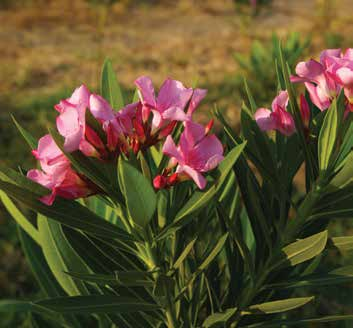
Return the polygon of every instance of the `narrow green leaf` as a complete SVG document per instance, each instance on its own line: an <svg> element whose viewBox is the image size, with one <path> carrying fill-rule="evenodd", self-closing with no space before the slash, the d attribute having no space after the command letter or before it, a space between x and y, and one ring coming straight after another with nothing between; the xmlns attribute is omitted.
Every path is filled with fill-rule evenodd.
<svg viewBox="0 0 353 328"><path fill-rule="evenodd" d="M42 249L46 260L53 274L64 290L71 296L75 295L88 294L88 290L82 282L73 280L73 279L64 273L67 271L79 271L88 272L89 270L87 266L72 248L64 234L61 225L55 221L49 220L45 217L40 215L38 217L38 226L41 239Z"/></svg>
<svg viewBox="0 0 353 328"><path fill-rule="evenodd" d="M44 294L49 297L65 296L65 294L53 275L50 270L42 252L41 248L36 244L33 241L20 227L18 231L21 244L22 248L25 254L26 258L33 273Z"/></svg>
<svg viewBox="0 0 353 328"><path fill-rule="evenodd" d="M4 192L0 190L0 198L4 205L6 209L12 217L23 230L38 244L40 244L39 235L38 231L34 226L23 214L12 201Z"/></svg>
<svg viewBox="0 0 353 328"><path fill-rule="evenodd" d="M245 90L247 94L249 103L250 105L252 115L253 114L255 113L258 107L257 106L251 92L246 79L244 77L244 84Z"/></svg>
<svg viewBox="0 0 353 328"><path fill-rule="evenodd" d="M7 183L0 180L0 187L7 195L23 204L23 205L50 218L70 227L82 230L93 235L99 235L106 238L115 238L125 240L131 240L134 238L123 230L102 219L87 208L79 204L78 202L57 198L52 206L48 206L39 201L36 196L27 191L25 191L21 188L12 184Z"/></svg>
<svg viewBox="0 0 353 328"><path fill-rule="evenodd" d="M337 103L335 98L332 103L325 116L323 124L320 131L318 142L319 165L320 171L326 171L332 163L333 154L335 150L335 147L337 135L338 122Z"/></svg>
<svg viewBox="0 0 353 328"><path fill-rule="evenodd" d="M25 140L28 144L31 149L33 150L37 148L37 140L26 130L19 124L13 115L11 115L12 119L16 126L19 131Z"/></svg>
<svg viewBox="0 0 353 328"><path fill-rule="evenodd" d="M175 302L180 299L181 296L187 291L189 287L195 280L208 266L217 256L224 246L226 241L228 237L228 233L226 233L220 238L215 246L202 262L191 276L179 293L175 298Z"/></svg>
<svg viewBox="0 0 353 328"><path fill-rule="evenodd" d="M346 251L353 250L353 236L345 236L341 237L332 237L329 241L332 245L340 250Z"/></svg>
<svg viewBox="0 0 353 328"><path fill-rule="evenodd" d="M243 326L241 327L246 328L275 328L289 326L303 327L303 325L310 324L317 324L331 322L348 321L353 320L353 315L334 315L332 316L326 316L310 318L306 318L302 319L289 321L290 320L280 320L269 322L269 321Z"/></svg>
<svg viewBox="0 0 353 328"><path fill-rule="evenodd" d="M138 102L139 100L139 92L137 88L136 88L134 92L133 98L132 99L132 103Z"/></svg>
<svg viewBox="0 0 353 328"><path fill-rule="evenodd" d="M159 309L158 305L149 303L126 297L110 295L91 295L89 296L79 296L56 298L35 302L36 305L43 307L55 312L62 313L78 313L82 314L101 313L129 313L143 311L155 311Z"/></svg>
<svg viewBox="0 0 353 328"><path fill-rule="evenodd" d="M174 269L178 269L183 262L189 254L193 248L194 245L197 239L197 237L190 241L180 255L174 263L173 266Z"/></svg>
<svg viewBox="0 0 353 328"><path fill-rule="evenodd" d="M215 258L223 248L226 241L228 237L228 233L226 233L220 238L215 246L203 262L199 265L198 270L198 271L202 271L207 268L207 267Z"/></svg>
<svg viewBox="0 0 353 328"><path fill-rule="evenodd" d="M130 286L128 287L137 286L150 287L154 285L154 283L151 279L151 273L142 272L136 271L128 271L124 272L116 271L114 275L108 274L88 274L71 272L67 272L68 275L72 277L86 282L93 283L101 285L111 285Z"/></svg>
<svg viewBox="0 0 353 328"><path fill-rule="evenodd" d="M124 102L122 93L114 71L112 65L111 59L106 59L103 65L102 71L101 82L101 91L102 97L106 99L115 110L120 109L124 107Z"/></svg>
<svg viewBox="0 0 353 328"><path fill-rule="evenodd" d="M342 267L329 272L325 274L316 274L310 275L303 277L304 279L299 280L295 280L277 283L267 285L263 288L268 289L293 289L301 287L323 286L328 285L332 285L344 283L351 282L353 281L353 266L345 266L347 267Z"/></svg>
<svg viewBox="0 0 353 328"><path fill-rule="evenodd" d="M327 231L324 231L306 238L295 242L283 248L278 260L273 266L273 268L284 266L294 266L300 263L307 261L321 253L324 249L326 245L327 241Z"/></svg>
<svg viewBox="0 0 353 328"><path fill-rule="evenodd" d="M163 229L167 223L168 216L169 200L169 191L165 189L163 189L158 191L157 196L157 206L158 220L158 224L159 228Z"/></svg>
<svg viewBox="0 0 353 328"><path fill-rule="evenodd" d="M106 163L103 167L101 161L97 159L88 157L84 155L79 151L68 153L64 150L63 143L63 138L59 135L57 131L53 130L48 130L57 145L69 160L73 167L77 172L82 174L90 180L96 185L110 197L119 203L123 202L122 201L121 193L117 187L117 180L116 173L115 164L111 163Z"/></svg>
<svg viewBox="0 0 353 328"><path fill-rule="evenodd" d="M126 206L130 217L135 224L141 227L145 227L152 218L157 206L157 198L155 193L151 184L139 171L122 159L120 157L118 166L119 172L119 180L120 184L123 188Z"/></svg>
<svg viewBox="0 0 353 328"><path fill-rule="evenodd" d="M27 178L27 177L20 173L10 168L0 165L0 180L4 181L5 182L9 182L15 184L20 187L29 191L39 196L43 196L49 193L50 191L46 188L39 184Z"/></svg>
<svg viewBox="0 0 353 328"><path fill-rule="evenodd" d="M53 313L46 309L42 307L31 302L25 301L16 300L12 300L2 299L4 300L0 300L0 313L3 312L30 312L34 311L38 313L43 313L47 314L52 315Z"/></svg>
<svg viewBox="0 0 353 328"><path fill-rule="evenodd" d="M41 248L18 226L18 232L21 243L22 248L34 276L41 289L42 293L47 297L59 297L66 296L66 294L59 284L54 276L51 271L45 259ZM56 320L64 320L71 327L81 327L78 319L71 315L67 315L62 318L56 318Z"/></svg>
<svg viewBox="0 0 353 328"><path fill-rule="evenodd" d="M207 328L225 327L225 326L231 318L233 316L234 316L237 311L237 308L230 308L223 312L221 312L215 313L207 317L203 323L202 327Z"/></svg>
<svg viewBox="0 0 353 328"><path fill-rule="evenodd" d="M304 305L312 301L315 297L303 297L299 298L293 298L268 302L260 304L252 305L241 313L244 315L249 314L270 314L283 312L295 309Z"/></svg>
<svg viewBox="0 0 353 328"><path fill-rule="evenodd" d="M329 187L334 188L342 188L352 182L353 178L353 152L351 152L347 157L343 166L339 172L333 177L329 184Z"/></svg>

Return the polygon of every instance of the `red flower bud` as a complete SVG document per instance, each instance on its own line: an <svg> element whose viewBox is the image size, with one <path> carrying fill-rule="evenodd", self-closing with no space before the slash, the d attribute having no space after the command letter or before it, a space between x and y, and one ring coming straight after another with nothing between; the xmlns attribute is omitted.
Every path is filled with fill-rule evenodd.
<svg viewBox="0 0 353 328"><path fill-rule="evenodd" d="M155 189L161 189L165 187L167 183L167 179L163 176L161 175L159 175L155 177L153 181L153 185Z"/></svg>

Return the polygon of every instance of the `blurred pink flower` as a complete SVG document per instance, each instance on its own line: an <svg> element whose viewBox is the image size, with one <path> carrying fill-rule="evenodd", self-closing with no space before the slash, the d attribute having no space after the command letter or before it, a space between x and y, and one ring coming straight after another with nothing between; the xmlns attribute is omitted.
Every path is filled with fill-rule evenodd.
<svg viewBox="0 0 353 328"><path fill-rule="evenodd" d="M88 185L84 180L82 180L76 172L72 170L68 160L57 146L50 135L46 135L40 139L38 145L38 149L32 152L34 156L38 159L42 170L33 169L27 172L27 177L32 180L51 190L51 194L44 196L40 199L45 205L52 205L57 195L67 199L73 199L87 196L93 193L92 189Z"/></svg>
<svg viewBox="0 0 353 328"><path fill-rule="evenodd" d="M280 91L277 97L273 100L272 105L272 111L266 108L259 108L256 112L254 116L257 123L259 127L262 131L276 130L285 135L289 136L295 132L295 124L291 114L286 111L289 99L287 91Z"/></svg>
<svg viewBox="0 0 353 328"><path fill-rule="evenodd" d="M201 174L215 168L223 159L223 148L221 143L215 135L208 135L207 130L203 126L191 121L186 121L183 133L181 135L178 148L175 144L171 136L169 135L166 140L163 147L163 153L171 157L169 168L177 165L175 173L177 173L178 179L182 179L189 178L193 179L196 184L200 189L204 189L207 183L206 178Z"/></svg>

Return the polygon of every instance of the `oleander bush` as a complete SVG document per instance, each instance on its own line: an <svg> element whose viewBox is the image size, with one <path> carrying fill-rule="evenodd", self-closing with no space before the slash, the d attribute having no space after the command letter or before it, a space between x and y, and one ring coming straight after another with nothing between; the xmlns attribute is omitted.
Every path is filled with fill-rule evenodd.
<svg viewBox="0 0 353 328"><path fill-rule="evenodd" d="M103 65L100 95L91 93L85 85L78 87L71 96L53 107L57 110L56 126L38 141L14 119L15 124L40 164L27 172L20 166L18 171L1 166L0 175L1 201L17 223L21 245L41 291L35 300L0 300L0 312L29 312L32 327L263 327L298 326L353 319L353 313L307 317L290 316L292 310L315 305L322 286L353 282L353 267L334 264L326 271L322 271L322 261L331 248L341 252L353 249L353 236L330 237L326 229L331 220L352 218L353 212L352 122L353 86L353 50L328 49L322 52L320 59L298 63L293 76L278 44L277 76L278 93L269 109L256 106L257 92L253 95L246 83L247 100L241 108L241 133L236 133L218 109L211 111L223 128L218 137L213 131L213 119L205 127L195 121L193 114L206 94L206 90L188 88L178 81L166 79L156 96L151 79L143 75L135 81L136 91L131 103L124 99L109 59ZM305 171L305 189L300 193L294 181L300 169ZM296 94L297 83L304 84L306 94Z"/></svg>

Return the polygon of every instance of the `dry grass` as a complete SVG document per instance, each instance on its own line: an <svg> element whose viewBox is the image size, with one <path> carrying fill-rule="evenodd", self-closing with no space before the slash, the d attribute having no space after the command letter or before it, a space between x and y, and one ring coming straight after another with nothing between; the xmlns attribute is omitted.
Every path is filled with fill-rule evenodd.
<svg viewBox="0 0 353 328"><path fill-rule="evenodd" d="M101 62L105 56L112 57L120 80L125 86L131 86L135 78L142 74L149 74L158 84L169 75L190 85L197 78L200 85L220 85L226 75L235 74L237 67L232 57L234 52L247 52L251 43L255 39L267 40L274 31L282 35L291 30L298 30L303 33L315 32L315 28L319 25L319 17L313 17L312 13L323 16L319 1L300 0L296 1L280 0L274 1L272 7L264 8L260 15L253 18L248 15L240 14L231 0L209 1L190 1L180 0L176 5L171 2L162 2L152 6L143 2L137 6L134 1L120 1L111 6L94 5L82 0L33 1L31 6L18 6L9 10L0 11L1 28L0 33L0 94L15 93L22 97L40 97L63 87L72 87L84 82L93 88L97 87ZM343 21L347 32L353 29L351 20L344 8L344 4L350 1L337 1L337 17L330 17L330 29L339 31ZM230 106L230 113L234 110L235 99L225 99L219 98L222 105ZM322 45L324 40L320 31L314 39L317 46Z"/></svg>

